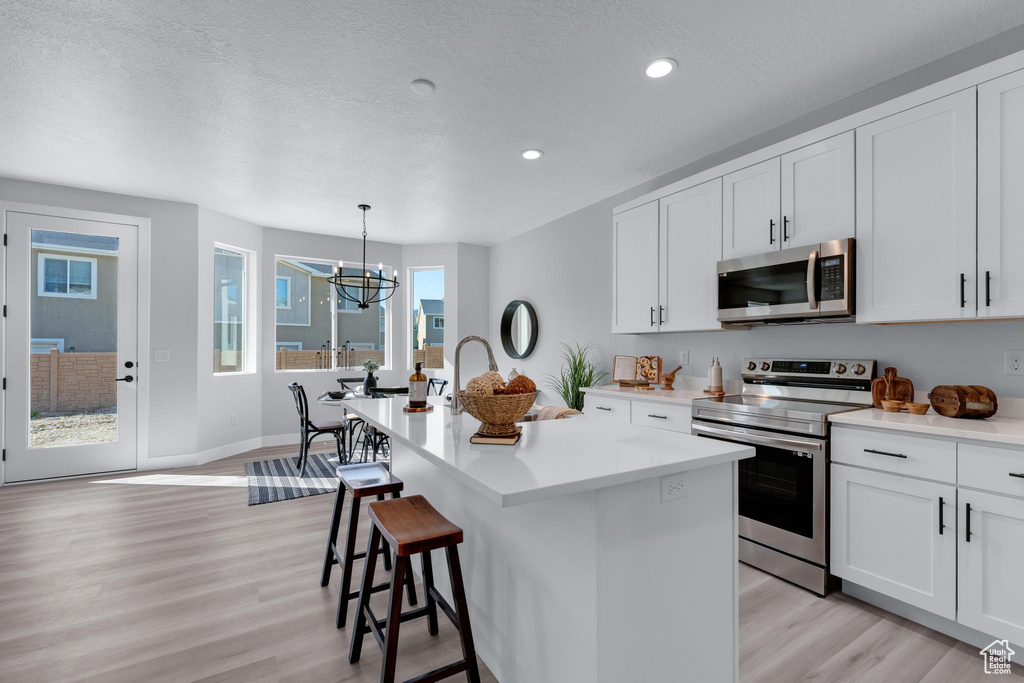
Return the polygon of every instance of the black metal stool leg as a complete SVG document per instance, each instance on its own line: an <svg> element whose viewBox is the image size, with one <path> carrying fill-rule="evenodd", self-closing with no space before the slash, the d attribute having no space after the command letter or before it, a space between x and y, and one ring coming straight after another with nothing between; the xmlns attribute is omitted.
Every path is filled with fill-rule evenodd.
<svg viewBox="0 0 1024 683"><path fill-rule="evenodd" d="M456 613L459 621L458 627L464 658L467 664L467 677L470 683L480 683L480 676L471 629L467 602L459 558L457 544L446 547L447 558Z"/></svg>
<svg viewBox="0 0 1024 683"><path fill-rule="evenodd" d="M359 661L364 633L367 629L367 619L366 610L369 605L373 584L374 572L377 556L377 549L381 541L382 535L375 525L371 529L363 571L363 576L357 606L356 622L354 626L350 648L349 659L350 663L355 663Z"/></svg>
<svg viewBox="0 0 1024 683"><path fill-rule="evenodd" d="M360 503L360 498L353 497L347 534L345 553L343 559L343 569L336 620L337 629L345 626L347 618L347 610L351 588L352 567L356 536L358 529L358 522ZM365 563L371 562L369 552ZM373 557L377 555L375 549Z"/></svg>
<svg viewBox="0 0 1024 683"><path fill-rule="evenodd" d="M324 560L321 579L321 587L328 586L332 569L337 560L335 554L335 550L342 512L345 493L345 488L339 479L338 490L333 511L332 520L329 531Z"/></svg>

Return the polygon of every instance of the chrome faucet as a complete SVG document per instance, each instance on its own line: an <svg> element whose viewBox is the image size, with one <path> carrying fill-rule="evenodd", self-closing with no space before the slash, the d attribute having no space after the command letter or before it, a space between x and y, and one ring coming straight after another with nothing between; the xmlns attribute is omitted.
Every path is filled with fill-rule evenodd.
<svg viewBox="0 0 1024 683"><path fill-rule="evenodd" d="M455 349L454 368L454 389L451 404L451 410L453 415L457 415L462 413L463 409L459 400L458 393L461 389L460 380L460 354L462 346L470 341L477 341L483 344L487 352L490 371L498 372L498 368L493 355L492 349L488 342L482 337L474 335L470 335L460 340Z"/></svg>

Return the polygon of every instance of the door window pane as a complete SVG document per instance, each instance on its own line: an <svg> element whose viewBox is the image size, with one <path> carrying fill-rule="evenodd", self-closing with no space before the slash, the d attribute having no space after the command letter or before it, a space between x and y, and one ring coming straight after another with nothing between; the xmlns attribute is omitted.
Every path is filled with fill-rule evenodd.
<svg viewBox="0 0 1024 683"><path fill-rule="evenodd" d="M214 373L245 372L245 328L246 254L221 247L216 247L214 257Z"/></svg>
<svg viewBox="0 0 1024 683"><path fill-rule="evenodd" d="M117 382L118 372L117 321L118 291L117 275L119 247L119 238L33 229L31 243L34 288L30 289L30 380L29 448L42 448L118 442Z"/></svg>
<svg viewBox="0 0 1024 683"><path fill-rule="evenodd" d="M276 320L275 367L279 370L300 370L333 369L334 344L332 338L331 287L327 280L333 273L333 262L278 257L275 261L276 291ZM281 305L287 301L288 306Z"/></svg>
<svg viewBox="0 0 1024 683"><path fill-rule="evenodd" d="M418 269L412 271L412 298L413 306L411 323L412 335L412 363L422 362L424 368L444 368L444 269L437 269Z"/></svg>

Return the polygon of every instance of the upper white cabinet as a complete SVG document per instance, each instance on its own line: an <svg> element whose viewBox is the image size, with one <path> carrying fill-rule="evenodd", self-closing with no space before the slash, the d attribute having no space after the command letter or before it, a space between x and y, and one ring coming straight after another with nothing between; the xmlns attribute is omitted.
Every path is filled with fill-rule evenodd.
<svg viewBox="0 0 1024 683"><path fill-rule="evenodd" d="M780 248L782 239L780 223L780 161L777 157L724 176L723 181L723 225L722 230L723 258L728 259L766 252Z"/></svg>
<svg viewBox="0 0 1024 683"><path fill-rule="evenodd" d="M1024 222L1024 104L1024 72L1019 71L980 85L978 89L978 235L979 317L1018 317L1024 315Z"/></svg>
<svg viewBox="0 0 1024 683"><path fill-rule="evenodd" d="M615 215L613 223L613 311L612 332L625 333L652 332L657 329L658 283L658 255L659 221L658 200Z"/></svg>
<svg viewBox="0 0 1024 683"><path fill-rule="evenodd" d="M855 236L854 135L853 130L785 154L781 158L782 248L795 247L848 238Z"/></svg>
<svg viewBox="0 0 1024 683"><path fill-rule="evenodd" d="M856 132L857 322L878 322L950 319L976 316L976 90L971 88L857 128Z"/></svg>
<svg viewBox="0 0 1024 683"><path fill-rule="evenodd" d="M687 331L721 329L721 324L717 320L717 263L722 257L721 235L722 219L722 179L719 178L660 199L660 269L658 325L660 331Z"/></svg>

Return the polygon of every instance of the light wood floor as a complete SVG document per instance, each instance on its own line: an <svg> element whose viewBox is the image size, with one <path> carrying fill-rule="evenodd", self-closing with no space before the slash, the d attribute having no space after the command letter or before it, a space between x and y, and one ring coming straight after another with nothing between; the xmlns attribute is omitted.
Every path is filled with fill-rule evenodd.
<svg viewBox="0 0 1024 683"><path fill-rule="evenodd" d="M347 660L349 630L333 628L338 570L329 588L319 587L320 566L333 495L247 507L243 465L246 460L281 456L285 449L265 449L198 467L0 488L0 681L373 681L379 678L380 655L371 638L365 643L361 662L353 667ZM741 564L741 681L781 683L801 680L954 683L988 680L975 649L840 594L823 599ZM400 642L400 681L460 657L456 630L443 617L439 637L430 638L421 619L404 625ZM382 615L385 596L377 595L374 604ZM496 680L482 665L484 681Z"/></svg>

